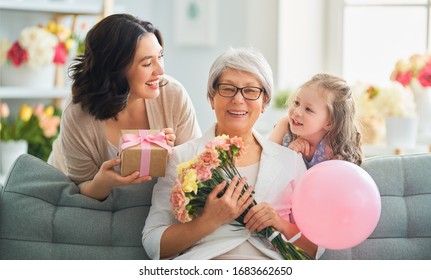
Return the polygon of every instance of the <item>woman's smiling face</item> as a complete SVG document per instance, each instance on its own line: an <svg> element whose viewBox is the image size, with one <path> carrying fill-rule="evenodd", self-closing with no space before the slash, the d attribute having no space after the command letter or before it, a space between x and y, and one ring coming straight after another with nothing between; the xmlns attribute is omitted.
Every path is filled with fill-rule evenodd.
<svg viewBox="0 0 431 280"><path fill-rule="evenodd" d="M135 56L128 70L126 75L128 79L130 88L130 93L132 98L140 98L151 99L157 97L159 94L159 85L161 78L164 73L163 50L162 46L159 43L155 35L150 33L141 38L137 45Z"/></svg>
<svg viewBox="0 0 431 280"><path fill-rule="evenodd" d="M215 111L217 122L218 134L237 135L239 136L245 134L250 133L256 121L260 115L264 107L264 100L266 96L263 92L257 100L245 100L238 89L237 94L233 97L223 97L217 91L216 93L211 101L211 105ZM249 86L263 88L263 87L256 76L247 72L227 68L219 78L218 83L230 84L239 88Z"/></svg>

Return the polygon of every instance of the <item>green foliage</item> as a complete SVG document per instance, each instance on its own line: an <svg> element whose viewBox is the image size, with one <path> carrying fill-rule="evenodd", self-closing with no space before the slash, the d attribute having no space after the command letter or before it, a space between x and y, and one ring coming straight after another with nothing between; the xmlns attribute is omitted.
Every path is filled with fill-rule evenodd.
<svg viewBox="0 0 431 280"><path fill-rule="evenodd" d="M52 150L52 146L54 141L57 137L59 133L59 128L56 134L52 137L46 137L43 132L42 127L38 126L39 130L35 135L35 137L33 137L29 140L27 140L28 142L28 153L37 157L45 161L47 161L50 154ZM55 107L54 114L54 116L61 116L61 111L60 109Z"/></svg>
<svg viewBox="0 0 431 280"><path fill-rule="evenodd" d="M22 104L19 113L15 116L10 116L7 104L1 104L0 135L1 141L18 140L25 140L28 144L28 153L46 161L51 153L53 141L55 140L59 132L59 121L61 114L61 110L51 105L46 108L39 104L38 109L34 109L30 106L26 104Z"/></svg>
<svg viewBox="0 0 431 280"><path fill-rule="evenodd" d="M287 102L291 92L289 90L285 90L277 93L274 98L274 107L278 109L283 109L287 107Z"/></svg>
<svg viewBox="0 0 431 280"><path fill-rule="evenodd" d="M85 44L84 40L81 39L78 35L74 33L71 37L76 43L77 44L75 56L82 55L84 54L85 50Z"/></svg>

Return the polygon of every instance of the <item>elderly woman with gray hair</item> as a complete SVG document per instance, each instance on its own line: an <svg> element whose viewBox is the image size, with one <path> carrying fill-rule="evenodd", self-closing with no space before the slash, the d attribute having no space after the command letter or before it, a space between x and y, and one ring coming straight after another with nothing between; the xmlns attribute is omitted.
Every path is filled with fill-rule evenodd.
<svg viewBox="0 0 431 280"><path fill-rule="evenodd" d="M273 81L271 68L261 53L251 49L230 49L216 58L209 72L207 96L216 116L216 123L201 137L176 147L169 160L166 177L160 178L154 188L151 209L144 228L142 241L148 255L153 259L282 259L281 255L265 240L258 236L257 232L269 226L273 227L289 239L297 235L299 231L296 225L289 220L290 207L287 195L291 194L290 183L300 178L306 170L301 155L268 140L252 128L270 100L273 89ZM247 152L239 157L236 166L243 177L240 181L236 176L230 183L223 183L215 187L208 197L202 213L190 222L180 223L176 220L172 212L170 200L170 193L177 177L177 165L192 159L205 149L205 144L222 134L232 137L237 136L242 138ZM302 236L293 243L311 256L316 255L317 247ZM246 227L238 227L231 224L252 203L251 192L258 204L252 207L244 219ZM252 186L241 196L245 182ZM223 195L217 195L226 187Z"/></svg>

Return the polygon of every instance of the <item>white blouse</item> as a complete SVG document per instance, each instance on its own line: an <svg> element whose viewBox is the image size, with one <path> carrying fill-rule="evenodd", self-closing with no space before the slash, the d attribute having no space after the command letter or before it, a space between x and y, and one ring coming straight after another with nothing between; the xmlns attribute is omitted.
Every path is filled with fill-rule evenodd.
<svg viewBox="0 0 431 280"><path fill-rule="evenodd" d="M271 259L260 251L247 240L238 246L231 250L221 255L212 259L225 260L239 260L252 259L256 260ZM259 162L248 166L242 167L237 167L240 175L247 178L247 182L250 186L255 185L257 180L257 176L259 169Z"/></svg>

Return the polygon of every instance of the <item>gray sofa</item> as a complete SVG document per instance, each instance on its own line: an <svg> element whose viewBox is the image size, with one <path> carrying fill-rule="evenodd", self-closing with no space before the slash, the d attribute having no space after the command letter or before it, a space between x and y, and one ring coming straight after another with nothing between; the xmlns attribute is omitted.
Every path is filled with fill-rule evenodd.
<svg viewBox="0 0 431 280"><path fill-rule="evenodd" d="M21 155L14 164L1 191L0 202L0 259L149 259L141 244L141 232L150 207L153 181L146 184L115 189L107 199L102 202L80 195L75 184L59 171L40 160L29 155ZM378 157L367 159L363 166L375 180L380 190L382 198L382 209L381 218L376 229L368 239L354 248L338 251L327 250L321 259L431 259L431 178L427 172L431 162L431 153L418 155Z"/></svg>

